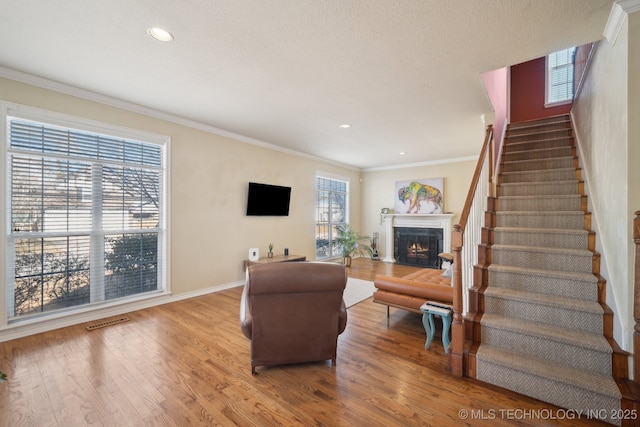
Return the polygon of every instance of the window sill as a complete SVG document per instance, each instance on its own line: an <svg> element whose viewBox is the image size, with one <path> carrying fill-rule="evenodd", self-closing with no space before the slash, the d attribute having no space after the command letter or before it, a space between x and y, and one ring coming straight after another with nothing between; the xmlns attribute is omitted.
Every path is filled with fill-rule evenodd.
<svg viewBox="0 0 640 427"><path fill-rule="evenodd" d="M546 103L544 104L544 108L551 108L565 105L570 104L572 104L573 100L571 99L569 100L561 101L550 103Z"/></svg>

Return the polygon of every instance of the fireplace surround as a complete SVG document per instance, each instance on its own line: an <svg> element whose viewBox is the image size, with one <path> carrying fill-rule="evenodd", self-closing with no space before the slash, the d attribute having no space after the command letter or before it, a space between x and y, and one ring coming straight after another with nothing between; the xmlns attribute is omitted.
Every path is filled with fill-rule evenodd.
<svg viewBox="0 0 640 427"><path fill-rule="evenodd" d="M385 239L384 246L384 262L397 262L395 251L395 228L402 228L440 229L442 232L442 246L438 249L435 255L437 261L437 254L440 252L451 252L451 224L454 214L388 214L383 216L384 224L384 235ZM434 251L430 247L429 251Z"/></svg>

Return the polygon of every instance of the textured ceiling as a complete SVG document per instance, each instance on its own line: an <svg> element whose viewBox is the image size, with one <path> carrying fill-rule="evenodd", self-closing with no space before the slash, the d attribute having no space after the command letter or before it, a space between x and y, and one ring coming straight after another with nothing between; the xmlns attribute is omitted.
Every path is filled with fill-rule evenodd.
<svg viewBox="0 0 640 427"><path fill-rule="evenodd" d="M485 131L480 116L492 110L480 79L482 73L533 59L559 49L601 40L614 0L98 0L0 0L0 66L81 88L185 118L260 141L362 169L476 156ZM176 36L172 43L159 43L146 35L147 27L161 26ZM341 123L351 123L351 129L339 129Z"/></svg>

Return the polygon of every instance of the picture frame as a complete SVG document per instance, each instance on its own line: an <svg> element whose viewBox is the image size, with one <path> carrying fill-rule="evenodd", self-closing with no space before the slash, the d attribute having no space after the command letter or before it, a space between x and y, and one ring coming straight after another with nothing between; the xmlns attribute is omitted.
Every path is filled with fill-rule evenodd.
<svg viewBox="0 0 640 427"><path fill-rule="evenodd" d="M396 214L406 213L407 214L441 214L444 210L443 186L444 178L431 178L429 179L416 179L396 182L395 204L394 209Z"/></svg>

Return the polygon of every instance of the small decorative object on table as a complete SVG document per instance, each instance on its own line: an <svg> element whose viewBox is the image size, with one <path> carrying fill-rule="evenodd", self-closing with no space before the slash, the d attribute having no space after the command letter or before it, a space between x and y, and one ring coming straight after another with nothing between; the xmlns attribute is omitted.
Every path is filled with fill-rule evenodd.
<svg viewBox="0 0 640 427"><path fill-rule="evenodd" d="M390 208L382 208L380 214L380 225L382 225L386 216L392 213Z"/></svg>
<svg viewBox="0 0 640 427"><path fill-rule="evenodd" d="M259 258L259 248L252 248L250 249L249 250L249 260L252 261L257 261Z"/></svg>
<svg viewBox="0 0 640 427"><path fill-rule="evenodd" d="M270 243L268 246L268 258L272 258L273 256L273 250L274 246L273 243Z"/></svg>

